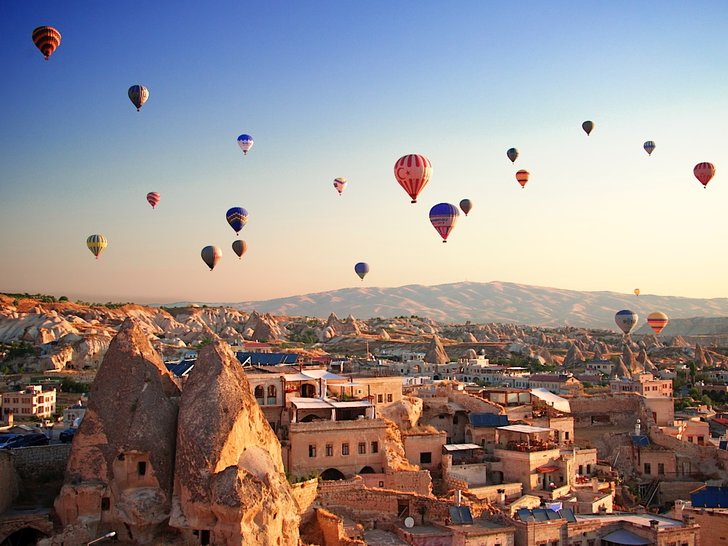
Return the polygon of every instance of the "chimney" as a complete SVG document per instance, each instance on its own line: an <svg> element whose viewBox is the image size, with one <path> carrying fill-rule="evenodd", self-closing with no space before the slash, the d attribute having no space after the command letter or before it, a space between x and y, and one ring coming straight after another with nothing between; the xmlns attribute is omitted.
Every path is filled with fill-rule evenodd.
<svg viewBox="0 0 728 546"><path fill-rule="evenodd" d="M653 530L657 530L657 529L659 525L659 521L657 520L651 520L649 521L650 525L650 528Z"/></svg>
<svg viewBox="0 0 728 546"><path fill-rule="evenodd" d="M683 512L682 519L684 523L686 526L690 526L695 525L696 522L695 517L692 513L687 512Z"/></svg>
<svg viewBox="0 0 728 546"><path fill-rule="evenodd" d="M456 506L460 506L462 502L462 491L459 489L458 488L455 492L455 502Z"/></svg>
<svg viewBox="0 0 728 546"><path fill-rule="evenodd" d="M497 489L497 492L499 496L498 499L499 505L504 507L506 504L506 498L505 489Z"/></svg>

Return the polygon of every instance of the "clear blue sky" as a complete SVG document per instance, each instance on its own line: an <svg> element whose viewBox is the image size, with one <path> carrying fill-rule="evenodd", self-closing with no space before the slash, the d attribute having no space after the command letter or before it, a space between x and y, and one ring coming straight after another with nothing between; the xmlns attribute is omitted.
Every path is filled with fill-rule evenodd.
<svg viewBox="0 0 728 546"><path fill-rule="evenodd" d="M722 2L340 2L139 2L0 2L0 61L2 69L0 143L0 291L40 292L98 301L237 301L285 296L355 286L386 286L496 280L584 290L608 290L702 297L726 297L727 173L728 80L726 76L728 3ZM393 177L393 163L405 153L424 153L433 163L433 177L414 206ZM474 210L460 221L444 246L426 217L432 204L472 199ZM241 261L229 248L235 236L223 217L230 206L244 206L251 216L241 235L250 247ZM62 32L62 44L47 63L31 42L32 29L47 23ZM718 173L705 191L692 174L694 164L713 161ZM147 85L151 98L139 113L126 97L129 85ZM87 235L104 233L110 244L98 262L84 246ZM199 259L202 246L221 246L224 258L212 273ZM256 144L246 158L237 147L236 136L251 133ZM372 271L362 284L352 269L357 260L369 262ZM519 167L531 171L531 182L522 191L513 177ZM144 200L148 191L160 191L163 200L154 212ZM350 180L341 198L331 183L339 175ZM513 145L522 153L514 166L504 154ZM658 143L651 158L641 148L645 139ZM580 127L589 118L597 125L589 138Z"/></svg>

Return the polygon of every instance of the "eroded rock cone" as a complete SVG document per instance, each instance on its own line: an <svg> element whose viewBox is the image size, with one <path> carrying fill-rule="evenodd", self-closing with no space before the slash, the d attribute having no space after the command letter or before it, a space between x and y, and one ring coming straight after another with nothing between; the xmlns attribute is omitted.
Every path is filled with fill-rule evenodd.
<svg viewBox="0 0 728 546"><path fill-rule="evenodd" d="M445 350L438 335L434 335L425 356L424 361L428 363L441 364L449 363L449 358Z"/></svg>
<svg viewBox="0 0 728 546"><path fill-rule="evenodd" d="M88 526L92 535L99 529L113 529L121 539L140 544L152 544L167 522L171 508L177 411L180 392L171 375L150 343L147 335L136 319L125 320L104 357L90 391L88 408L76 434L67 467L66 481L55 503L55 510L64 526Z"/></svg>
<svg viewBox="0 0 728 546"><path fill-rule="evenodd" d="M284 471L279 443L253 396L243 370L227 344L218 342L207 346L200 352L196 366L188 377L180 403L178 426L174 502L170 526L189 530L210 531L210 543L219 546L249 544L264 546L297 545L299 519Z"/></svg>

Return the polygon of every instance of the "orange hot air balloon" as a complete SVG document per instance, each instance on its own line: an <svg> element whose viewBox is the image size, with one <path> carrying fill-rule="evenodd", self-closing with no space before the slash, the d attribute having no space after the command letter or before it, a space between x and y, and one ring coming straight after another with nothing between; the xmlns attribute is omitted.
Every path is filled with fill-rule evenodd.
<svg viewBox="0 0 728 546"><path fill-rule="evenodd" d="M647 319L648 325L652 328L656 335L659 335L662 331L667 325L669 321L669 319L667 315L661 312L654 312L648 315Z"/></svg>
<svg viewBox="0 0 728 546"><path fill-rule="evenodd" d="M411 198L411 203L416 203L419 194L429 181L432 171L432 166L430 161L425 156L417 154L410 154L400 158L395 164L394 169L394 175L398 182Z"/></svg>
<svg viewBox="0 0 728 546"><path fill-rule="evenodd" d="M712 163L706 162L702 162L697 164L694 168L694 175L703 185L706 189L707 185L714 176L716 171L715 167Z"/></svg>
<svg viewBox="0 0 728 546"><path fill-rule="evenodd" d="M516 174L516 178L520 185L521 185L522 189L525 188L526 183L529 181L530 174L528 171L524 170L519 170Z"/></svg>
<svg viewBox="0 0 728 546"><path fill-rule="evenodd" d="M639 296L641 292L639 288L635 288L634 290L634 294L637 296Z"/></svg>
<svg viewBox="0 0 728 546"><path fill-rule="evenodd" d="M32 33L32 39L34 43L44 56L47 61L49 58L61 43L61 34L57 29L51 26L41 26L34 29Z"/></svg>

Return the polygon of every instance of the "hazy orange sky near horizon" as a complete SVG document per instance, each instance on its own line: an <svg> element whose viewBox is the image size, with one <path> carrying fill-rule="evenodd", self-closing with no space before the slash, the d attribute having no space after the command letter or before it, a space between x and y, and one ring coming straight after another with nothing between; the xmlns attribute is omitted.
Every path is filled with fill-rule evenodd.
<svg viewBox="0 0 728 546"><path fill-rule="evenodd" d="M728 120L728 81L725 75L727 5L721 2L639 4L620 2L509 3L465 2L454 7L428 1L412 6L381 1L364 4L274 2L261 5L226 1L203 7L192 1L175 2L175 26L163 1L135 13L122 6L76 2L7 3L0 7L0 42L7 85L0 87L3 121L0 127L0 291L44 293L89 301L135 301L141 303L251 301L353 287L500 281L566 289L667 295L693 297L728 297L728 256L721 247L728 234L727 150L722 129ZM424 153L433 163L433 177L414 206L393 176L394 161L408 153ZM445 245L427 220L429 208L440 202L458 203L464 197L474 201L472 213L461 217ZM44 24L56 26L64 37L58 49L46 63L29 38L34 27ZM224 217L231 206L246 207L250 218L240 235L249 250L239 261L229 245L237 238ZM148 86L151 98L138 113L125 95L133 83ZM221 247L224 257L212 273L200 260L200 250L209 243ZM718 172L705 190L692 174L695 163L714 162ZM84 245L87 235L104 233L110 245L97 261ZM253 135L255 147L244 157L235 140L241 132ZM532 177L523 191L514 178L517 169L529 169ZM362 283L352 269L359 260L372 268ZM161 203L153 211L144 198L148 191L161 192ZM333 179L342 176L350 181L342 197L333 189ZM505 156L510 146L521 152L514 165ZM641 147L647 139L658 145L651 157ZM580 127L587 118L596 124L590 137Z"/></svg>

